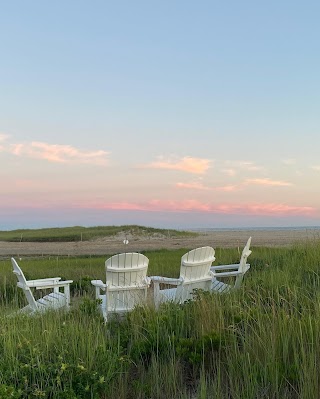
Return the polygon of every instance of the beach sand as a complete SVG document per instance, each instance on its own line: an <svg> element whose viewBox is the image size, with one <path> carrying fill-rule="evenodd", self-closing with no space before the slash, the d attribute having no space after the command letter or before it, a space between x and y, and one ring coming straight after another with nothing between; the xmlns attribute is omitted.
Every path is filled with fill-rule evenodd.
<svg viewBox="0 0 320 399"><path fill-rule="evenodd" d="M297 242L302 242L308 240L320 240L320 229L306 228L302 229L291 229L241 230L224 230L205 232L201 232L197 237L177 238L153 236L148 237L142 236L128 236L129 244L124 244L123 239L127 237L121 234L115 237L100 238L92 241L74 242L36 242L32 243L24 242L0 242L0 257L31 255L69 255L73 256L80 255L110 255L122 252L137 252L151 250L184 248L189 249L208 245L215 248L237 247L242 248L250 236L252 237L252 247L257 246L265 246L269 247L286 246L292 245Z"/></svg>

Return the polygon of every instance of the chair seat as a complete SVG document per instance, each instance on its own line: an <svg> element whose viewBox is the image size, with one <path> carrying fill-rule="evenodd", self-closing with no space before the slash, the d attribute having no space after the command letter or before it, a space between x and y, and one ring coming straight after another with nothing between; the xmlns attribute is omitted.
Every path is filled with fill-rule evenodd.
<svg viewBox="0 0 320 399"><path fill-rule="evenodd" d="M175 301L176 297L177 288L171 288L169 289L164 289L159 291L159 300L160 302L165 301Z"/></svg>
<svg viewBox="0 0 320 399"><path fill-rule="evenodd" d="M127 312L133 310L134 306L130 307L125 303L119 300L117 302L117 306L113 308L107 305L107 300L106 295L99 295L99 298L101 301L100 307L102 312L105 310L103 309L107 309L107 311L113 313L111 312L118 313Z"/></svg>
<svg viewBox="0 0 320 399"><path fill-rule="evenodd" d="M62 307L66 306L66 296L62 293L55 293L53 292L43 297L36 301L40 306L49 307L54 309L58 309Z"/></svg>
<svg viewBox="0 0 320 399"><path fill-rule="evenodd" d="M51 293L41 298L36 301L37 308L35 309L28 304L28 305L17 311L16 313L22 313L29 314L29 315L38 313L45 312L50 309L52 309L56 310L65 307L67 303L65 295L62 293Z"/></svg>
<svg viewBox="0 0 320 399"><path fill-rule="evenodd" d="M229 285L218 280L214 278L212 281L211 286L211 291L219 292L220 293L225 292L225 293L229 291L232 287Z"/></svg>

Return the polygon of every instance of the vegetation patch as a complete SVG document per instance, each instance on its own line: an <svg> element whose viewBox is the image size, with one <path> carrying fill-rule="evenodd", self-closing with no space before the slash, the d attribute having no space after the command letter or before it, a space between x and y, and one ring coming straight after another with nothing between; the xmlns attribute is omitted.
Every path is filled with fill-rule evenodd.
<svg viewBox="0 0 320 399"><path fill-rule="evenodd" d="M125 236L142 236L147 238L156 236L161 237L192 237L197 235L197 233L185 231L153 228L149 227L134 225L124 225L120 226L105 226L87 227L79 226L59 228L29 229L22 229L7 231L0 231L0 241L19 242L62 242L85 241L93 240L98 238L107 237L112 237L121 234Z"/></svg>
<svg viewBox="0 0 320 399"><path fill-rule="evenodd" d="M307 399L320 397L318 372L320 353L320 241L310 241L290 248L254 248L249 259L251 266L239 291L221 295L197 291L194 300L181 305L168 303L156 310L152 305L137 308L124 317L115 317L106 324L98 311L91 279L105 279L104 257L60 257L23 259L19 262L29 277L38 278L58 275L74 280L72 287L72 306L69 312L49 312L37 317L4 316L22 306L24 299L20 294L8 260L0 260L0 366L0 398L76 398L161 399L172 398L183 399L226 398L230 399L255 398ZM178 277L182 250L145 252L150 261L148 274ZM238 262L238 252L233 249L218 249L218 264Z"/></svg>

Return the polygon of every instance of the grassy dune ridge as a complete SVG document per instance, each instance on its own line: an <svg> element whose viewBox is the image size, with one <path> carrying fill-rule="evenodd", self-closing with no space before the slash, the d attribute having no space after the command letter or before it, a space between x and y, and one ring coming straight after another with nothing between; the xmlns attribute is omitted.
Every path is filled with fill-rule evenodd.
<svg viewBox="0 0 320 399"><path fill-rule="evenodd" d="M0 398L112 398L182 398L195 399L218 398L252 399L259 398L320 398L319 374L320 358L320 240L311 240L305 243L287 248L274 248L254 247L249 259L251 267L240 290L227 295L196 293L196 300L182 305L166 304L157 311L151 305L134 311L122 320L115 320L105 325L97 312L90 280L94 277L104 279L104 257L61 257L21 259L20 264L28 277L38 278L56 275L74 280L72 287L72 310L68 313L58 312L32 318L16 317L7 318L3 315L24 304L24 298L17 289L9 260L0 260L0 306L1 310L0 333ZM179 272L180 259L185 250L167 251L145 252L151 261L148 273L177 277ZM237 262L240 255L237 249L217 249L215 264Z"/></svg>
<svg viewBox="0 0 320 399"><path fill-rule="evenodd" d="M102 226L88 227L78 226L58 228L28 229L22 229L7 231L0 231L0 241L22 242L50 242L54 241L58 242L79 241L86 241L102 237L108 237L115 236L120 233L124 234L129 234L143 236L148 236L158 234L171 237L181 237L196 236L196 233L186 231L162 229L148 227L135 225L123 225L121 226Z"/></svg>

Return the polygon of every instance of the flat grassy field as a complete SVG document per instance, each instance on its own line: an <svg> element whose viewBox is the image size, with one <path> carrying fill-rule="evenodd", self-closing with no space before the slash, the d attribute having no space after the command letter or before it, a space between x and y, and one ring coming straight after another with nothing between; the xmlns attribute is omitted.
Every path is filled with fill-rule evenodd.
<svg viewBox="0 0 320 399"><path fill-rule="evenodd" d="M226 398L239 399L286 398L307 399L320 397L319 373L320 361L320 240L311 240L294 246L279 248L253 247L249 260L251 266L239 291L222 295L197 292L194 300L182 305L166 304L156 311L151 302L148 306L136 309L121 320L114 319L105 325L96 308L90 279L105 279L104 264L106 257L64 257L60 256L17 259L28 279L58 276L75 281L72 285L72 308L70 312L54 312L31 318L19 316L5 317L25 304L23 294L17 287L9 260L0 260L0 398L126 398L189 399ZM148 274L178 277L181 257L185 249L144 252L150 260ZM238 249L216 248L216 264L237 263L240 256Z"/></svg>
<svg viewBox="0 0 320 399"><path fill-rule="evenodd" d="M83 241L87 241L103 237L108 237L115 236L119 234L145 236L160 235L174 237L189 237L196 236L196 233L185 231L161 229L135 225L123 225L121 226L104 226L88 227L78 226L58 228L28 229L24 229L5 231L0 231L0 241L21 242L62 242Z"/></svg>

